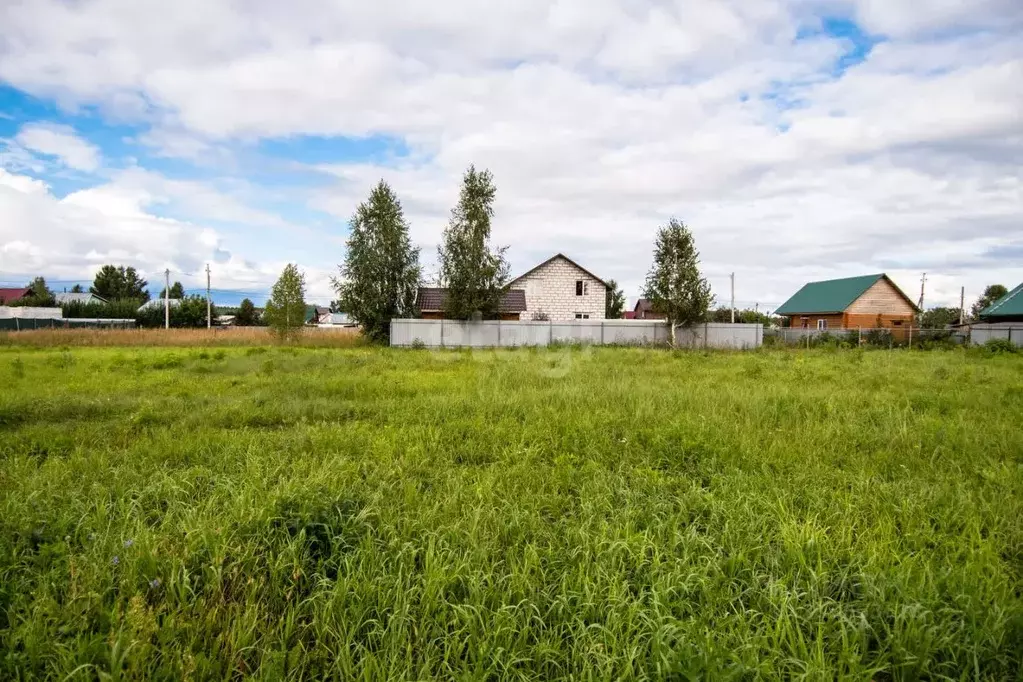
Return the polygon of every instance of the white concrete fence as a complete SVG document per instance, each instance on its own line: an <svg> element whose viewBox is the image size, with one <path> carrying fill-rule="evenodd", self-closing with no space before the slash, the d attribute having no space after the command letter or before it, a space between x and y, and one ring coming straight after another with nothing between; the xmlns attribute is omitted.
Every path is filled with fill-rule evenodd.
<svg viewBox="0 0 1023 682"><path fill-rule="evenodd" d="M569 322L511 321L493 321L473 322L450 320L393 319L391 323L390 346L407 347L421 345L429 348L452 347L488 348L493 347L544 346L558 343L578 343L598 345L663 345L670 341L670 332L667 322L654 320L578 320ZM745 349L761 347L763 339L763 326L758 324L707 323L691 328L676 328L676 338L679 346L691 348L722 348Z"/></svg>
<svg viewBox="0 0 1023 682"><path fill-rule="evenodd" d="M975 323L970 326L970 338L972 343L978 345L982 345L989 340L996 339L1006 339L1015 345L1023 347L1023 323L1018 322L1012 323L1006 323Z"/></svg>

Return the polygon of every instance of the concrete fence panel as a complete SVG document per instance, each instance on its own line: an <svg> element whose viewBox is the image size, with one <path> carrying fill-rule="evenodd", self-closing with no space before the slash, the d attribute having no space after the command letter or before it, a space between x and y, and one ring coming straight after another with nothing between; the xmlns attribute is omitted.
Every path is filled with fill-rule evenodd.
<svg viewBox="0 0 1023 682"><path fill-rule="evenodd" d="M983 345L988 341L994 339L1004 339L1008 340L1017 346L1023 346L1023 324L1019 323L977 323L970 326L970 339L972 344L979 345Z"/></svg>
<svg viewBox="0 0 1023 682"><path fill-rule="evenodd" d="M670 340L670 330L666 322L653 320L579 320L568 322L499 321L470 322L453 320L430 320L396 319L391 321L391 345L399 347L421 344L427 347L496 347L545 346L556 343L643 345L663 344ZM680 346L695 348L722 348L747 349L760 347L763 339L763 327L758 324L722 324L711 323L691 328L677 328L677 338Z"/></svg>

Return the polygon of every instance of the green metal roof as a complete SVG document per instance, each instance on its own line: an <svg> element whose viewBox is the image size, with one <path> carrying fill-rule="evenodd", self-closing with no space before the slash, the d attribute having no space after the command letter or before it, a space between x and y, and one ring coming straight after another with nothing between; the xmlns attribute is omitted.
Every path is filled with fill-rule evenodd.
<svg viewBox="0 0 1023 682"><path fill-rule="evenodd" d="M823 314L832 313L841 313L874 284L886 275L876 274L863 276L807 283L793 296L774 312L780 315L789 315L807 313Z"/></svg>
<svg viewBox="0 0 1023 682"><path fill-rule="evenodd" d="M979 313L981 319L1006 317L1013 316L1023 316L1023 283L1022 283Z"/></svg>

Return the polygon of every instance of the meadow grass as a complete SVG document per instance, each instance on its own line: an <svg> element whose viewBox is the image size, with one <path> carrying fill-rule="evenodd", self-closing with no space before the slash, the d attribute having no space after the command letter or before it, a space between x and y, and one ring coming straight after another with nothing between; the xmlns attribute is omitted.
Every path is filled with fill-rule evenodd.
<svg viewBox="0 0 1023 682"><path fill-rule="evenodd" d="M27 331L0 333L0 346L63 347L98 346L112 347L139 346L174 347L202 347L282 345L282 339L265 327L216 327L211 329L191 328L154 329L150 328L122 329L45 329ZM365 345L365 340L356 328L305 328L297 335L286 340L286 345L306 347L349 347Z"/></svg>
<svg viewBox="0 0 1023 682"><path fill-rule="evenodd" d="M748 354L576 348L490 352L288 348L36 348L0 347L0 679L483 679L1019 679L1023 656L1023 357L961 352L768 351Z"/></svg>

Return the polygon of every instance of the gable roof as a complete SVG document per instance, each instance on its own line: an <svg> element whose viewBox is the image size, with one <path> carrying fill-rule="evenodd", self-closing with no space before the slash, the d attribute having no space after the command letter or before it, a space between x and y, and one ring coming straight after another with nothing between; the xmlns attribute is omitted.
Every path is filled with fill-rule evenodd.
<svg viewBox="0 0 1023 682"><path fill-rule="evenodd" d="M444 288L434 287L419 287L416 306L420 311L433 312L442 311L446 302L448 290ZM526 311L525 291L520 289L512 289L505 292L499 304L499 313L520 313Z"/></svg>
<svg viewBox="0 0 1023 682"><path fill-rule="evenodd" d="M843 312L872 286L883 278L917 311L917 305L904 294L886 274L877 274L807 283L787 301L774 312L779 315L789 315L806 313L821 314L834 314Z"/></svg>
<svg viewBox="0 0 1023 682"><path fill-rule="evenodd" d="M89 292L60 292L54 295L58 304L65 304L74 302L87 303L95 301L106 303L105 299Z"/></svg>
<svg viewBox="0 0 1023 682"><path fill-rule="evenodd" d="M512 284L524 278L555 260L561 258L607 287L609 288L607 282L563 254L559 252L550 258L537 265L519 276L513 279L508 283Z"/></svg>
<svg viewBox="0 0 1023 682"><path fill-rule="evenodd" d="M982 319L1015 316L1023 316L1023 282L1015 288L980 312L978 316Z"/></svg>
<svg viewBox="0 0 1023 682"><path fill-rule="evenodd" d="M649 299L643 298L639 298L634 308L634 313L649 312L653 312L653 307L652 303Z"/></svg>
<svg viewBox="0 0 1023 682"><path fill-rule="evenodd" d="M0 288L0 301L7 302L11 302L19 300L31 294L31 289L27 287L22 287L20 288Z"/></svg>

